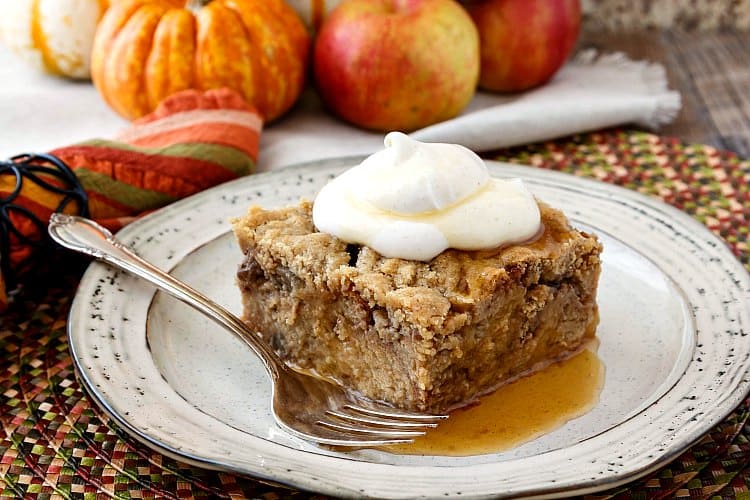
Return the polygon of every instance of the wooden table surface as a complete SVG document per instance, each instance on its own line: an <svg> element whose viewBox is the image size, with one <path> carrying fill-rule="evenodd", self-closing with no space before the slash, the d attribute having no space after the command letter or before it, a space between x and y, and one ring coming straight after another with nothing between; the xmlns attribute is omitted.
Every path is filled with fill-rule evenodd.
<svg viewBox="0 0 750 500"><path fill-rule="evenodd" d="M687 142L708 144L721 149L733 151L745 158L750 158L750 31L694 32L674 30L644 31L627 33L584 30L579 41L580 48L594 48L602 52L620 51L635 59L644 59L663 64L666 68L671 88L679 91L682 96L682 109L674 122L656 131L661 135L677 137Z"/></svg>

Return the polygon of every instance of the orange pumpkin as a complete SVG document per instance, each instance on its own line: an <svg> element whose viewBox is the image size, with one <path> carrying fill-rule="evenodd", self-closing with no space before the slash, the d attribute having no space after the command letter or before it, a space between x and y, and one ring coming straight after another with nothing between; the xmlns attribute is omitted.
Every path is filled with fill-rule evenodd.
<svg viewBox="0 0 750 500"><path fill-rule="evenodd" d="M299 16L282 0L140 0L125 0L108 9L97 30L92 53L92 79L99 91L112 108L130 120L151 112L162 99L178 91L191 88L202 90L226 86L238 92L269 121L278 117L292 106L304 86L310 41L309 36Z"/></svg>

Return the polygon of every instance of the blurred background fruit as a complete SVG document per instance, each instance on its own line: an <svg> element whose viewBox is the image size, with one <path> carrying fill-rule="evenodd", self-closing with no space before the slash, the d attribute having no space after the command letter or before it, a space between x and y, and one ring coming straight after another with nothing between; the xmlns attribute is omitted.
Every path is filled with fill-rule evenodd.
<svg viewBox="0 0 750 500"><path fill-rule="evenodd" d="M3 12L0 16L0 39L15 52L31 64L51 74L78 79L88 79L90 75L90 54L97 23L108 6L108 0L10 0L2 3Z"/></svg>
<svg viewBox="0 0 750 500"><path fill-rule="evenodd" d="M522 91L542 84L549 80L566 61L574 47L580 30L581 16L580 0L475 0L465 4L479 31L481 43L481 63L480 86L488 90L507 92Z"/></svg>
<svg viewBox="0 0 750 500"><path fill-rule="evenodd" d="M317 31L328 13L339 4L341 0L286 0L300 15L304 23L313 31Z"/></svg>
<svg viewBox="0 0 750 500"><path fill-rule="evenodd" d="M107 11L97 30L92 55L92 78L103 97L117 112L129 119L135 119L153 110L162 99L178 91L191 88L200 90L227 87L237 91L269 121L279 117L292 106L304 86L309 48L309 35L297 13L282 0L141 0L121 0Z"/></svg>
<svg viewBox="0 0 750 500"><path fill-rule="evenodd" d="M479 70L479 40L476 28L465 10L455 0L343 0L322 23L315 42L313 63L317 89L327 107L338 116L359 126L380 131L394 130L409 131L448 119L460 113L475 93Z"/></svg>

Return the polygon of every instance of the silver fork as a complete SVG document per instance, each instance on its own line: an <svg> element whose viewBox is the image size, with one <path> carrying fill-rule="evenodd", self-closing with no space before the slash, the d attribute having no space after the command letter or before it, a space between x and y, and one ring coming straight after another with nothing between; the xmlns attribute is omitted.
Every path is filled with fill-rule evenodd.
<svg viewBox="0 0 750 500"><path fill-rule="evenodd" d="M360 398L340 386L323 379L296 371L285 364L272 349L240 319L207 297L141 258L119 241L105 228L86 218L57 213L52 215L48 228L50 237L62 246L94 257L149 281L159 289L186 303L224 327L240 339L259 357L271 380L273 397L272 412L277 424L291 434L316 443L347 447L367 447L412 442L415 437L424 435L427 429L435 427L446 415L429 415L404 411Z"/></svg>

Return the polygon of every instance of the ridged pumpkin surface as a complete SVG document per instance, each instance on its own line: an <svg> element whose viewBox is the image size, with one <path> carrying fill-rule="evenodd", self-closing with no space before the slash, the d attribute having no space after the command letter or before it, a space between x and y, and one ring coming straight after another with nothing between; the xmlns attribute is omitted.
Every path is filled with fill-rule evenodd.
<svg viewBox="0 0 750 500"><path fill-rule="evenodd" d="M304 85L309 46L309 36L300 18L283 0L213 0L193 1L188 9L185 0L124 0L109 9L100 24L96 34L92 56L92 79L104 98L117 112L130 119L138 118L153 110L162 99L178 91L191 88L202 90L227 86L238 92L269 121L278 117L293 105Z"/></svg>
<svg viewBox="0 0 750 500"><path fill-rule="evenodd" d="M10 0L2 2L3 12L0 16L0 39L10 48L32 64L51 74L78 79L88 79L90 75L90 54L97 24L108 5L108 0Z"/></svg>

